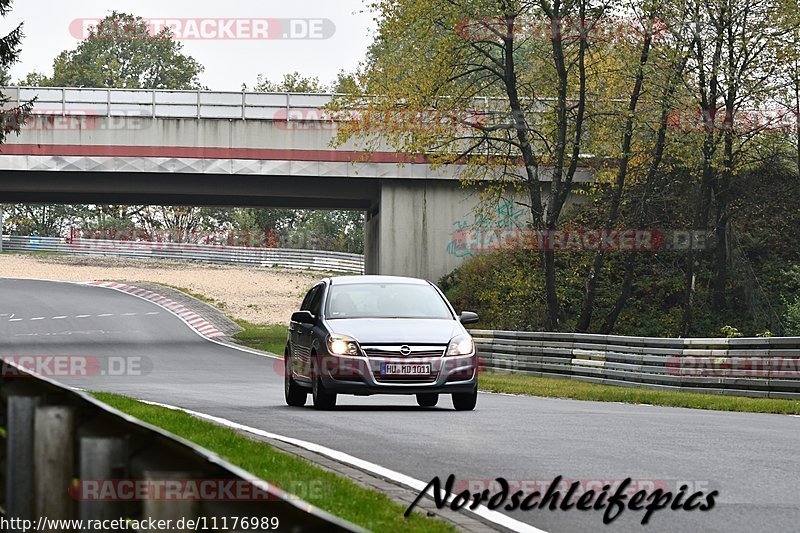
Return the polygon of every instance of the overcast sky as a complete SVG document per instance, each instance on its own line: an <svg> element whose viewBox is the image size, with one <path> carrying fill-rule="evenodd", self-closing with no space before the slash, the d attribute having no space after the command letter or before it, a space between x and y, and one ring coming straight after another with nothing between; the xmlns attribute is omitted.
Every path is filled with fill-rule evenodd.
<svg viewBox="0 0 800 533"><path fill-rule="evenodd" d="M340 69L352 70L363 57L372 37L374 24L365 8L365 0L222 0L16 0L10 14L0 24L0 31L6 33L20 22L24 22L25 37L20 60L11 70L13 83L35 69L50 76L53 60L57 54L78 44L83 19L100 19L113 10L128 12L147 18L158 24L167 19L178 19L186 38L181 40L185 51L206 67L200 82L213 90L240 90L243 82L252 87L258 74L262 73L272 80L279 80L284 73L298 71L305 75L318 76L323 83L331 83ZM299 19L292 30L277 22L250 22L256 19ZM307 32L332 35L325 39L290 38ZM263 38L264 23L268 26L271 38ZM238 22L223 19L245 19ZM208 38L215 35L225 38Z"/></svg>

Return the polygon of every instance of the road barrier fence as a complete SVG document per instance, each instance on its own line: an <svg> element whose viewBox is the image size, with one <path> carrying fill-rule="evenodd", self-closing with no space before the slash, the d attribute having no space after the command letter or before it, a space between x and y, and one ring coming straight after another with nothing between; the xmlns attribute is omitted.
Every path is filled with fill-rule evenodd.
<svg viewBox="0 0 800 533"><path fill-rule="evenodd" d="M568 378L601 384L767 398L800 399L800 337L712 338L658 338L592 334L472 330L482 366L486 370L525 374L536 376Z"/></svg>
<svg viewBox="0 0 800 533"><path fill-rule="evenodd" d="M87 238L66 239L68 238L3 235L0 251L52 252L57 253L183 260L214 263L335 272L355 273L360 274L364 272L364 256L360 254L314 250L279 248L269 248L169 242L106 240Z"/></svg>

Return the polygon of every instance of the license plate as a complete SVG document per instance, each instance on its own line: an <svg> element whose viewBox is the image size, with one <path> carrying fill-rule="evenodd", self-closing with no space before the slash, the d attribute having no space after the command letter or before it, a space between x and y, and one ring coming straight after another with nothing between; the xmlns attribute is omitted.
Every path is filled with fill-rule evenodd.
<svg viewBox="0 0 800 533"><path fill-rule="evenodd" d="M387 375L426 375L430 374L431 368L430 364L397 363L396 363L382 363L382 374Z"/></svg>

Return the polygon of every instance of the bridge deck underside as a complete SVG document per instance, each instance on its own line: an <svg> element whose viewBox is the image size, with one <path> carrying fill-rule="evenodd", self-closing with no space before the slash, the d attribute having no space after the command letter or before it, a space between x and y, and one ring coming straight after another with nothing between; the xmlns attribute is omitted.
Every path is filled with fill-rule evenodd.
<svg viewBox="0 0 800 533"><path fill-rule="evenodd" d="M2 171L0 175L0 203L77 203L226 206L276 207L339 209L368 209L379 196L380 180L363 178L306 177L194 174L73 172Z"/></svg>

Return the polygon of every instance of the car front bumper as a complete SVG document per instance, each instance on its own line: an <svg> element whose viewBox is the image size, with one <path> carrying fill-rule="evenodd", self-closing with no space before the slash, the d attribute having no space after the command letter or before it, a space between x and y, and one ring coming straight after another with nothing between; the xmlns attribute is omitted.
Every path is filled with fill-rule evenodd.
<svg viewBox="0 0 800 533"><path fill-rule="evenodd" d="M402 358L367 357L361 356L328 356L323 358L319 365L323 387L329 392L334 393L363 395L382 394L456 393L465 393L474 391L477 384L478 357L474 354L469 356ZM431 364L431 373L426 376L402 377L382 375L382 371L384 363L417 364Z"/></svg>

